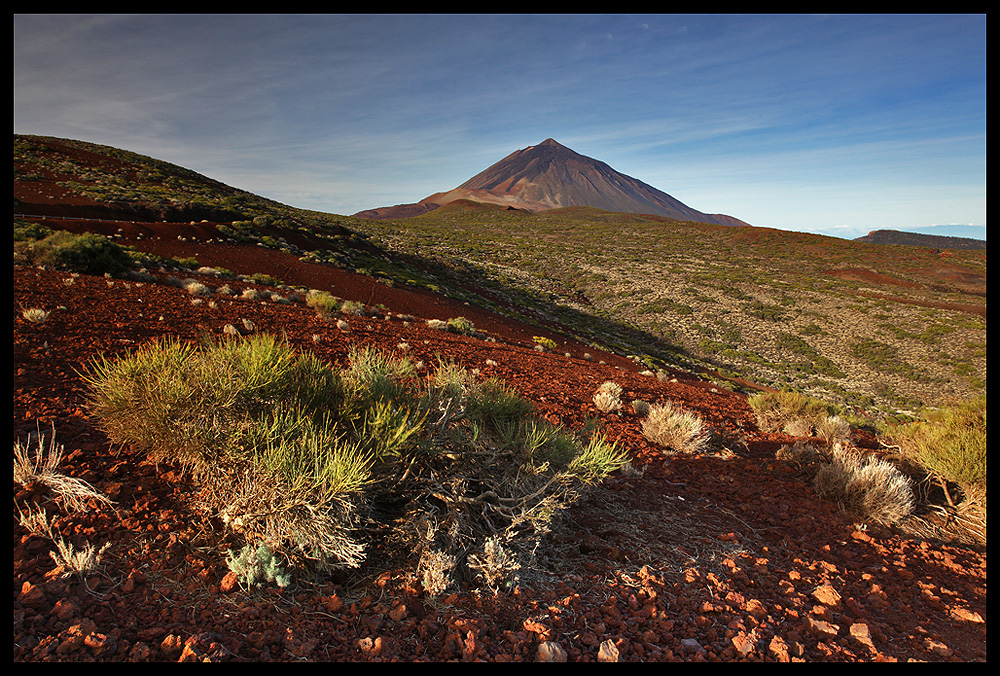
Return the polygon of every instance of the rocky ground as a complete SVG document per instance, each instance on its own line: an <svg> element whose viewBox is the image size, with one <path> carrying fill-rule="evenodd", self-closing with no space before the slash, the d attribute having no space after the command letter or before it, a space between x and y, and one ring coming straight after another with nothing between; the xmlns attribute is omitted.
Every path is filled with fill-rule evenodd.
<svg viewBox="0 0 1000 676"><path fill-rule="evenodd" d="M239 245L177 240L175 231L150 226L142 247L160 255L197 255L199 262L243 273L263 272L288 282L389 309L389 318L351 318L344 332L300 302L249 301L215 294L196 305L182 288L163 283L81 276L68 285L66 273L15 266L13 273L14 441L54 428L65 455L59 470L87 481L114 501L113 506L67 515L42 487L14 485L13 556L13 661L984 661L986 657L986 548L923 538L854 521L815 495L807 478L774 459L775 450L791 438L760 433L744 396L680 374L671 382L644 375L635 363L425 292L388 286L326 266L302 263L293 256ZM224 326L245 321L335 363L343 359L351 343L396 350L406 342L409 356L432 363L442 356L508 381L552 420L574 428L590 416L599 417L609 438L630 451L636 472L610 478L559 519L540 556L541 568L501 594L469 588L431 597L408 572L413 566L375 556L363 571L286 588L241 589L228 574L221 523L191 507L195 488L180 468L153 464L128 448L111 447L88 417L80 372L94 355L122 353L157 335L221 335ZM712 454L675 457L643 439L639 418L628 408L617 414L600 414L591 402L593 391L607 379L624 387L623 400L676 401L702 415L722 441ZM99 570L83 579L65 575L50 556L54 543L20 526L17 507L44 506L56 530L76 547L104 547ZM490 341L427 328L424 319L470 318ZM533 350L535 335L551 335L560 345L553 353ZM21 310L36 307L51 311L47 322L30 323ZM874 439L858 437L858 446L877 451ZM216 289L224 280L199 278ZM249 284L231 280L236 292Z"/></svg>

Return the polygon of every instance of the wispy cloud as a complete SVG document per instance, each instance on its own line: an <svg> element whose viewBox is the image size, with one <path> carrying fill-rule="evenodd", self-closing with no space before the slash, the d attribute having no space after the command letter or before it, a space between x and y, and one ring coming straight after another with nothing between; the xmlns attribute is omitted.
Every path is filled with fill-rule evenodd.
<svg viewBox="0 0 1000 676"><path fill-rule="evenodd" d="M649 15L14 15L15 131L73 137L128 148L187 166L224 181L299 206L343 213L418 199L455 186L510 152L550 137L670 193L704 211L728 211L743 219L748 212L780 227L794 219L798 229L861 218L926 186L945 186L936 203L902 210L899 218L946 220L964 198L963 220L985 221L985 16ZM838 190L865 196L869 208L851 210L832 196ZM771 206L753 195L776 195ZM712 196L731 195L717 205ZM882 193L863 190L874 183Z"/></svg>

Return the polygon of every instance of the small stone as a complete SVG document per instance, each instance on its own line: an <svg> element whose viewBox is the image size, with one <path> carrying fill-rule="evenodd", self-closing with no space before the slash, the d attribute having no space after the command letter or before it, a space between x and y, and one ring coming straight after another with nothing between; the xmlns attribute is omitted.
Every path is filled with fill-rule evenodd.
<svg viewBox="0 0 1000 676"><path fill-rule="evenodd" d="M609 639L602 642L598 652L598 662L619 662L619 650L613 641Z"/></svg>
<svg viewBox="0 0 1000 676"><path fill-rule="evenodd" d="M763 620L767 615L767 611L763 604L758 599L751 599L745 603L744 609L757 621Z"/></svg>
<svg viewBox="0 0 1000 676"><path fill-rule="evenodd" d="M546 641L539 644L537 651L537 661L544 662L567 662L567 656L564 650L557 642Z"/></svg>
<svg viewBox="0 0 1000 676"><path fill-rule="evenodd" d="M744 632L740 632L730 640L733 645L741 656L745 656L753 652L756 646L756 638L752 633L748 634Z"/></svg>
<svg viewBox="0 0 1000 676"><path fill-rule="evenodd" d="M219 587L221 593L227 594L237 588L239 583L239 577L237 573L230 571L223 577Z"/></svg>
<svg viewBox="0 0 1000 676"><path fill-rule="evenodd" d="M836 607L839 605L841 598L840 594L831 586L825 584L816 588L811 595L820 603L829 607Z"/></svg>
<svg viewBox="0 0 1000 676"><path fill-rule="evenodd" d="M924 643L926 648L935 654L941 657L952 657L953 652L947 645L939 641L930 638L926 638Z"/></svg>
<svg viewBox="0 0 1000 676"><path fill-rule="evenodd" d="M107 656L113 654L117 649L117 644L114 638L106 634L94 632L87 635L84 640L84 644L93 650L95 657Z"/></svg>
<svg viewBox="0 0 1000 676"><path fill-rule="evenodd" d="M768 646L770 651L779 662L785 663L790 662L790 658L788 645L785 642L780 636L774 636Z"/></svg>
<svg viewBox="0 0 1000 676"><path fill-rule="evenodd" d="M72 599L64 598L57 601L53 608L53 612L60 621L66 622L75 618L80 614L80 609L78 604Z"/></svg>
<svg viewBox="0 0 1000 676"><path fill-rule="evenodd" d="M839 627L836 625L827 621L810 617L806 617L806 623L808 627L813 633L826 638L834 638L839 632Z"/></svg>
<svg viewBox="0 0 1000 676"><path fill-rule="evenodd" d="M977 612L961 607L955 607L950 610L950 615L956 620L980 624L985 623L984 618Z"/></svg>
<svg viewBox="0 0 1000 676"><path fill-rule="evenodd" d="M696 652L704 649L696 639L690 638L686 638L681 640L681 644L685 649Z"/></svg>
<svg viewBox="0 0 1000 676"><path fill-rule="evenodd" d="M869 647L874 647L871 637L869 626L865 623L861 622L857 622L850 626L849 631L851 636L863 644Z"/></svg>
<svg viewBox="0 0 1000 676"><path fill-rule="evenodd" d="M169 660L176 660L180 655L184 647L184 645L180 637L175 634L170 634L164 638L160 645L160 649Z"/></svg>
<svg viewBox="0 0 1000 676"><path fill-rule="evenodd" d="M26 581L23 584L17 600L23 606L36 608L45 604L45 595L42 589L39 585L34 585Z"/></svg>

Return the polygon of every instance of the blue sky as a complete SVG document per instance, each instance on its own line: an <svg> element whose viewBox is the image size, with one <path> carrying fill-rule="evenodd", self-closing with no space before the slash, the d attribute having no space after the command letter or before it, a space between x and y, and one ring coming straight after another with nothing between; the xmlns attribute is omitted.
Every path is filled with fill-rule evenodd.
<svg viewBox="0 0 1000 676"><path fill-rule="evenodd" d="M409 202L452 188L514 151L550 138L670 194L698 211L731 214L754 225L855 238L877 228L907 229L938 224L986 224L986 16L978 15L14 15L14 132L60 136L116 146L172 162L246 190L298 207L341 214Z"/></svg>

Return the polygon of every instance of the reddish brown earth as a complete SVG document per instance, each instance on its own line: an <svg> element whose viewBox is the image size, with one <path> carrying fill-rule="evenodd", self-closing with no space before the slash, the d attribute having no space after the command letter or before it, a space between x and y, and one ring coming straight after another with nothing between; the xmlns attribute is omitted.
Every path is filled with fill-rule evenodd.
<svg viewBox="0 0 1000 676"><path fill-rule="evenodd" d="M400 319L349 318L350 330L344 333L300 302L283 304L214 297L218 307L198 305L178 286L81 276L68 287L65 273L15 266L13 273L14 439L54 426L65 455L59 470L88 481L116 504L73 516L62 512L43 488L14 486L15 504L45 506L62 535L77 547L108 545L98 571L84 580L63 576L49 555L54 545L13 521L14 661L534 661L553 654L574 661L977 661L986 660L986 552L979 547L925 540L855 522L815 495L807 479L773 459L775 450L790 438L760 434L744 397L680 375L674 383L642 375L633 362L552 336L561 344L557 353L536 352L531 337L542 332L421 291L387 287L372 280L254 247L178 241L167 226L162 239L144 238L143 249L167 255L196 255L203 265L220 265L239 273L259 272L419 319L406 327ZM400 567L374 557L363 571L316 584L248 591L228 585L221 524L190 506L195 487L178 467L156 466L129 448L111 447L89 417L80 371L94 355L123 353L156 336L175 335L193 339L244 319L334 363L341 363L350 344L372 344L391 351L405 340L413 357L432 363L441 356L505 379L550 418L573 428L589 416L599 417L609 438L628 450L643 475L614 476L560 518L541 556L543 570L514 589L498 594L468 589L432 598ZM678 401L704 417L730 449L701 456L673 456L643 439L639 418L630 411L600 415L590 399L605 379L624 387L623 400ZM466 316L496 342L429 329L422 320ZM53 311L47 322L32 325L20 312L33 306ZM874 449L871 438L856 443Z"/></svg>

